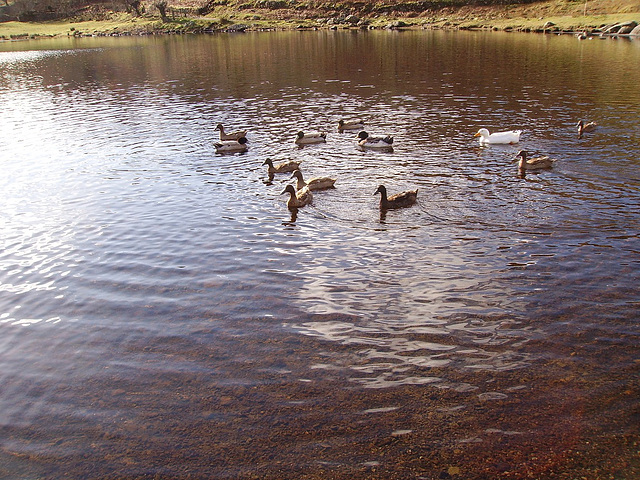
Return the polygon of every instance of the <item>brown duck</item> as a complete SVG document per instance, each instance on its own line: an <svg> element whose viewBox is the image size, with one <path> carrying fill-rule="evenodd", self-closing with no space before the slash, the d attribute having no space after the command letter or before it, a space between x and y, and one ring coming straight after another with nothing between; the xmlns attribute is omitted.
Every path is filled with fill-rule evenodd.
<svg viewBox="0 0 640 480"><path fill-rule="evenodd" d="M519 164L518 166L519 172L522 176L529 170L534 171L536 170L551 169L555 160L548 156L544 156L531 158L527 158L528 154L526 150L520 150L516 156L516 158L520 158Z"/></svg>
<svg viewBox="0 0 640 480"><path fill-rule="evenodd" d="M593 132L597 127L597 123L593 121L585 124L582 120L580 120L577 125L578 130L579 138L582 138L583 134Z"/></svg>
<svg viewBox="0 0 640 480"><path fill-rule="evenodd" d="M384 185L380 185L374 193L374 195L381 193L380 206L381 209L390 209L406 207L414 204L417 199L417 189L398 193L388 197L386 188Z"/></svg>
<svg viewBox="0 0 640 480"><path fill-rule="evenodd" d="M315 177L305 181L302 172L299 170L295 170L293 173L291 179L296 178L297 182L296 186L297 190L300 190L306 186L308 186L310 190L322 190L326 189L333 188L336 181L336 178L324 177Z"/></svg>
<svg viewBox="0 0 640 480"><path fill-rule="evenodd" d="M298 170L301 162L292 160L279 163L274 165L273 161L269 157L264 161L263 165L268 165L268 172L271 176L276 173L285 173L292 172Z"/></svg>
<svg viewBox="0 0 640 480"><path fill-rule="evenodd" d="M290 196L287 202L287 205L289 209L302 207L312 202L313 196L311 192L307 186L302 189L296 192L294 185L287 185L281 193L282 194L288 193Z"/></svg>

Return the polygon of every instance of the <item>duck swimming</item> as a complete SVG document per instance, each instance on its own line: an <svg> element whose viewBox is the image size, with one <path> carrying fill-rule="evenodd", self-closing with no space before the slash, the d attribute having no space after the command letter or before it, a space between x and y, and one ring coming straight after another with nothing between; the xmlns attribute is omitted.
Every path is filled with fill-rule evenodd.
<svg viewBox="0 0 640 480"><path fill-rule="evenodd" d="M489 132L486 128L481 128L474 136L474 138L479 137L479 144L511 144L518 143L520 135L523 132L520 130L506 131L500 132L495 132L491 134Z"/></svg>
<svg viewBox="0 0 640 480"><path fill-rule="evenodd" d="M585 124L582 120L580 120L577 125L578 130L579 138L582 138L583 134L586 133L593 132L597 127L597 123L593 121Z"/></svg>
<svg viewBox="0 0 640 480"><path fill-rule="evenodd" d="M271 176L276 173L285 173L292 172L298 170L301 162L292 160L279 163L274 165L272 159L268 158L264 161L263 165L268 165L268 172Z"/></svg>
<svg viewBox="0 0 640 480"><path fill-rule="evenodd" d="M395 194L390 197L387 197L387 191L385 185L379 185L377 190L374 193L374 195L381 193L380 206L381 209L390 209L406 207L412 205L416 202L418 190L411 190Z"/></svg>
<svg viewBox="0 0 640 480"><path fill-rule="evenodd" d="M236 140L230 140L218 142L214 144L217 153L238 153L247 151L248 148L246 144L248 141L245 137L241 137Z"/></svg>
<svg viewBox="0 0 640 480"><path fill-rule="evenodd" d="M327 134L324 132L316 132L304 133L303 131L299 131L296 136L295 143L299 145L303 145L319 143L325 142Z"/></svg>
<svg viewBox="0 0 640 480"><path fill-rule="evenodd" d="M386 136L370 136L366 131L362 131L357 135L358 141L358 146L365 148L370 148L387 149L392 148L393 141L393 137L388 135Z"/></svg>
<svg viewBox="0 0 640 480"><path fill-rule="evenodd" d="M341 119L338 123L338 131L349 130L360 130L364 128L364 121L360 119L346 120Z"/></svg>
<svg viewBox="0 0 640 480"><path fill-rule="evenodd" d="M302 207L312 202L313 196L310 189L308 187L304 187L303 189L296 191L293 185L287 185L281 193L282 194L288 193L290 196L287 202L287 205L289 209Z"/></svg>
<svg viewBox="0 0 640 480"><path fill-rule="evenodd" d="M555 160L548 156L536 157L528 159L527 157L528 153L524 150L520 150L516 156L516 158L520 157L518 168L521 175L525 174L527 170L536 170L551 169Z"/></svg>
<svg viewBox="0 0 640 480"><path fill-rule="evenodd" d="M297 182L296 189L300 190L306 187L313 191L326 189L333 188L336 180L335 178L325 177L318 177L312 178L305 182L302 172L299 170L295 170L293 173L291 179L296 178Z"/></svg>
<svg viewBox="0 0 640 480"><path fill-rule="evenodd" d="M245 136L246 138L247 130L239 131L225 132L223 124L219 124L215 127L220 133L220 141L233 140L237 140Z"/></svg>

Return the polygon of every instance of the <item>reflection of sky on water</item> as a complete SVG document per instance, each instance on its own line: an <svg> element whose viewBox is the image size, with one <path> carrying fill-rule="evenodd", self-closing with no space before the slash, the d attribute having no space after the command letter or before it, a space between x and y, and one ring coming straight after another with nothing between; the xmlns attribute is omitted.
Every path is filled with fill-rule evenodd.
<svg viewBox="0 0 640 480"><path fill-rule="evenodd" d="M376 322L349 321L347 316L344 320L319 320L290 325L303 334L313 336L327 342L336 342L341 345L348 345L354 353L353 364L338 366L354 370L353 380L367 387L378 388L402 384L436 383L440 386L455 388L447 378L445 367L454 369L505 370L517 369L528 365L531 359L530 354L520 352L517 346L534 334L524 329L519 329L509 321L502 320L494 321L483 319L432 322L410 325L401 325L397 322L392 325ZM323 315L313 317L321 319Z"/></svg>
<svg viewBox="0 0 640 480"><path fill-rule="evenodd" d="M311 260L306 258L305 251L297 252L299 262L304 268L297 274L303 283L295 293L296 303L309 314L311 320L298 322L291 325L297 331L324 341L350 347L354 354L350 359L354 364L338 366L353 370L353 380L365 386L378 388L401 384L434 383L441 387L454 388L459 387L447 379L447 369L510 370L530 365L531 354L523 353L522 346L530 339L542 334L540 329L529 326L524 319L526 300L510 286L514 279L514 270L507 265L510 253L506 250L498 250L498 256L503 265L502 269L495 269L496 257L487 253L484 262L472 255L465 254L462 245L451 242L447 249L437 248L443 239L431 240L427 229L408 229L400 224L384 231L374 232L346 243L335 241L324 257L317 248ZM394 247L402 241L402 248Z"/></svg>

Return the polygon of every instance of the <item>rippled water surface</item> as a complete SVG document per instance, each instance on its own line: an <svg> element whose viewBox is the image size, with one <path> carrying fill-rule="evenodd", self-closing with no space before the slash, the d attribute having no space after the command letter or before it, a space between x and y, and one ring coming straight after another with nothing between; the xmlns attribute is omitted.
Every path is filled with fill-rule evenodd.
<svg viewBox="0 0 640 480"><path fill-rule="evenodd" d="M0 193L0 478L541 478L639 478L640 470L639 396L640 166L640 41L476 32L276 32L235 35L31 41L0 44ZM290 212L282 191L290 175L267 176L264 160L301 160L304 176L335 176L336 188L316 193L312 205ZM393 152L356 149L355 133L338 133L338 119L362 117L370 134L394 134ZM249 151L221 156L214 148L220 121L229 129L248 129ZM410 208L380 212L374 191L382 183L393 193L418 187L418 203ZM514 156L522 149L555 157L554 169L519 177ZM480 128L523 130L520 144L480 147L472 135ZM327 143L299 148L292 143L297 131L326 130ZM598 121L598 131L577 139L577 120Z"/></svg>

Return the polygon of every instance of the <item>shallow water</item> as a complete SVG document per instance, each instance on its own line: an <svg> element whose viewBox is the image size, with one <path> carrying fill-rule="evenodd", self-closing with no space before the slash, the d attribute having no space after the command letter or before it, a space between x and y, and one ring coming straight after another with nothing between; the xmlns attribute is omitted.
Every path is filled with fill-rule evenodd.
<svg viewBox="0 0 640 480"><path fill-rule="evenodd" d="M637 148L640 142L639 42L483 32L297 32L175 37L48 40L0 44L0 104L2 108L0 226L0 476L13 478L339 478L491 478L638 477L638 459L640 200ZM335 175L337 188L315 194L313 204L291 213L280 193L290 176L268 178L263 160L301 159L304 176ZM369 132L394 134L393 152L360 151L353 133L337 133L339 118L364 117ZM219 121L230 129L249 128L249 152L219 156L213 145ZM411 208L380 213L374 191L381 182L392 192L418 187L418 203ZM520 148L556 157L554 169L520 178L514 157ZM479 147L472 137L479 128L524 130L519 145ZM292 144L296 131L327 130L327 143L300 148ZM576 120L597 120L598 131L577 139Z"/></svg>

